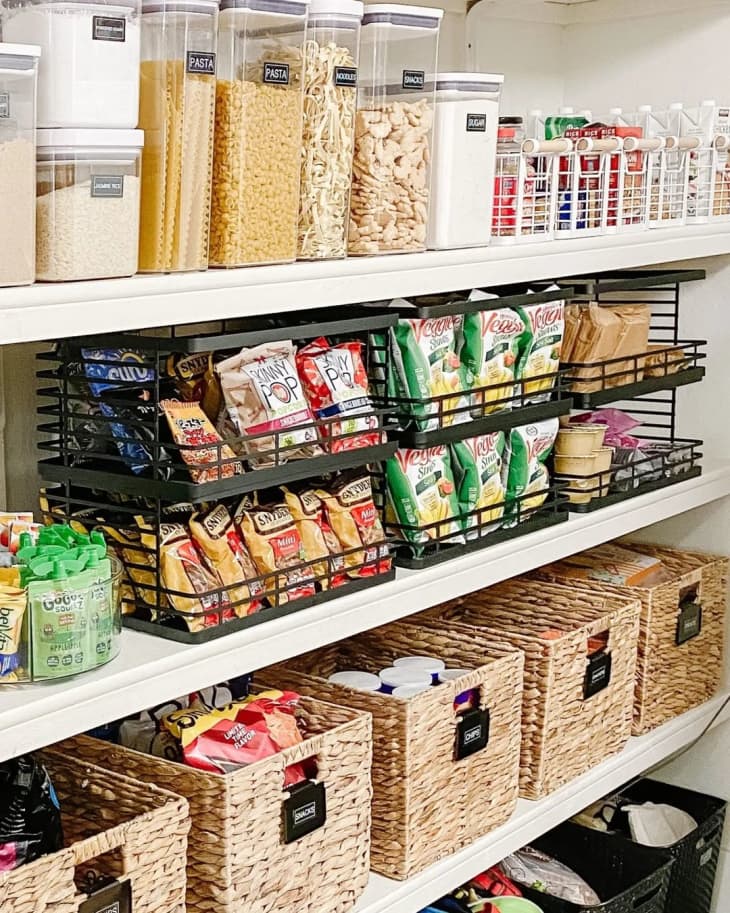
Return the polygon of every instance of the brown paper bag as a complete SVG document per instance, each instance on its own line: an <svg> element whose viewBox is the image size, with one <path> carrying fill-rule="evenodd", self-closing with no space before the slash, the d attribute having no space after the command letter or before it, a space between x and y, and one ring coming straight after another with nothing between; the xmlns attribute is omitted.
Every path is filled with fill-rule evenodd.
<svg viewBox="0 0 730 913"><path fill-rule="evenodd" d="M613 309L591 303L586 307L581 308L580 322L572 353L571 361L575 364L590 364L599 363L614 357L616 347L622 328L622 320L613 313ZM602 368L579 367L571 370L571 377L579 379L572 386L572 391L578 393L588 393L598 391L604 388ZM608 367L607 374L614 368Z"/></svg>
<svg viewBox="0 0 730 913"><path fill-rule="evenodd" d="M616 346L614 357L642 355L647 352L651 318L651 306L638 304L617 307L612 309L613 313L621 322L621 330ZM624 362L617 362L609 367L607 374L611 375L606 382L606 387L616 387L643 381L645 362L645 358L631 359Z"/></svg>

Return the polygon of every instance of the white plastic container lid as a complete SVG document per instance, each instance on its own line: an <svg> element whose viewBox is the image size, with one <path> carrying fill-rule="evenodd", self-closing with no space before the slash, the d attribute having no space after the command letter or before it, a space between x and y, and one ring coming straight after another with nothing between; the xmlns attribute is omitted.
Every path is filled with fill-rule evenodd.
<svg viewBox="0 0 730 913"><path fill-rule="evenodd" d="M406 699L429 690L430 686L410 685L404 685L396 687L392 692L391 696L402 699Z"/></svg>
<svg viewBox="0 0 730 913"><path fill-rule="evenodd" d="M347 670L329 675L328 682L347 686L357 690L370 691L378 691L381 685L380 678L376 675L367 672L355 670Z"/></svg>
<svg viewBox="0 0 730 913"><path fill-rule="evenodd" d="M211 15L217 12L219 5L219 0L143 0L142 5L142 13L169 13L173 12L192 13L199 13Z"/></svg>
<svg viewBox="0 0 730 913"><path fill-rule="evenodd" d="M447 668L438 673L439 682L446 682L455 680L467 674L473 670L457 668Z"/></svg>
<svg viewBox="0 0 730 913"><path fill-rule="evenodd" d="M382 23L420 28L437 28L444 14L442 9L395 4L373 4L365 6L363 25L374 23Z"/></svg>
<svg viewBox="0 0 730 913"><path fill-rule="evenodd" d="M17 44L0 42L0 56L4 56L35 59L41 57L41 50L40 46L27 44Z"/></svg>
<svg viewBox="0 0 730 913"><path fill-rule="evenodd" d="M403 685L420 686L424 688L431 686L432 682L431 674L419 668L406 666L399 667L389 667L381 671L379 676L382 684L393 689Z"/></svg>
<svg viewBox="0 0 730 913"><path fill-rule="evenodd" d="M441 660L437 658L426 656L415 655L413 656L407 656L396 659L394 662L394 668L402 668L420 670L424 671L432 675L439 673L445 669L445 663Z"/></svg>
<svg viewBox="0 0 730 913"><path fill-rule="evenodd" d="M315 18L318 16L352 16L361 19L364 13L364 3L359 0L311 0L309 7L310 17Z"/></svg>
<svg viewBox="0 0 730 913"><path fill-rule="evenodd" d="M478 92L487 90L499 91L504 81L504 75L466 72L438 72L435 76L435 91L447 91Z"/></svg>
<svg viewBox="0 0 730 913"><path fill-rule="evenodd" d="M62 147L127 148L134 148L141 149L144 144L144 130L90 129L77 129L59 128L57 129L39 129L36 133L36 141L38 149Z"/></svg>
<svg viewBox="0 0 730 913"><path fill-rule="evenodd" d="M220 0L220 11L232 10L239 10L257 12L290 17L306 16L309 5L309 0Z"/></svg>

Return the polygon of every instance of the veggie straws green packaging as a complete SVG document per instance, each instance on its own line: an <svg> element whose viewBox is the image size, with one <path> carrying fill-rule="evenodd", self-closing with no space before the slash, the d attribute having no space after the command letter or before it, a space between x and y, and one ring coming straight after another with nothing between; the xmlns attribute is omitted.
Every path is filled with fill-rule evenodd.
<svg viewBox="0 0 730 913"><path fill-rule="evenodd" d="M509 436L507 481L506 486L507 512L513 526L520 519L525 519L529 513L544 503L547 497L549 485L549 473L545 464L553 449L559 428L559 420L555 418L549 420L511 429ZM530 494L518 504L517 499Z"/></svg>

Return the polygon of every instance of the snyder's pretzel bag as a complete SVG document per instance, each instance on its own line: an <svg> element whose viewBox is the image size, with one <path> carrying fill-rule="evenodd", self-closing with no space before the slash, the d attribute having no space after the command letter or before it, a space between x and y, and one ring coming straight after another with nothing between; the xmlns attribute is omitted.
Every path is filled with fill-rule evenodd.
<svg viewBox="0 0 730 913"><path fill-rule="evenodd" d="M541 422L511 429L508 439L508 448L506 498L508 502L513 502L524 495L535 495L521 500L519 509L515 503L508 504L506 513L511 516L525 518L528 513L542 505L547 497L550 479L549 473L545 464L553 449L559 428L559 419L555 418Z"/></svg>
<svg viewBox="0 0 730 913"><path fill-rule="evenodd" d="M238 434L242 436L241 447L252 463L261 466L274 464L274 452L279 454L279 463L288 459L306 458L320 452L317 442L317 431L312 425L314 420L295 366L295 348L290 341L263 344L252 349L244 349L238 354L220 363L216 368L220 381L228 416Z"/></svg>
<svg viewBox="0 0 730 913"><path fill-rule="evenodd" d="M166 417L174 441L181 448L179 452L182 459L188 466L192 480L198 484L230 478L242 471L241 465L232 449L224 443L199 404L195 402L181 402L173 400L164 400L159 403Z"/></svg>
<svg viewBox="0 0 730 913"><path fill-rule="evenodd" d="M209 563L217 572L227 590L227 596L237 616L242 617L256 613L261 607L261 595L263 591L263 584L257 578L258 572L238 533L228 510L224 504L219 504L208 511L194 514L189 521L189 528L195 543L207 558Z"/></svg>
<svg viewBox="0 0 730 913"><path fill-rule="evenodd" d="M503 476L503 466L505 447L505 433L500 431L467 439L452 445L452 456L460 510L463 515L462 524L468 540L487 534L500 526L500 521L504 513L505 491ZM467 516L477 511L473 516Z"/></svg>
<svg viewBox="0 0 730 913"><path fill-rule="evenodd" d="M368 378L362 356L362 342L351 341L332 346L321 337L298 351L296 358L297 367L309 402L318 420L338 419L321 426L320 431L323 438L332 438L324 447L334 453L370 446L375 446L381 442L377 416L372 414L373 407L370 399Z"/></svg>
<svg viewBox="0 0 730 913"><path fill-rule="evenodd" d="M270 575L264 581L265 595L274 603L284 604L288 601L315 595L314 573L311 566L302 566L307 559L301 536L287 503L277 503L262 506L247 505L240 509L236 518L245 543L260 575Z"/></svg>
<svg viewBox="0 0 730 913"><path fill-rule="evenodd" d="M323 590L329 589L330 581L333 588L348 582L345 571L345 561L340 543L325 517L323 502L317 493L311 489L296 493L285 490L285 499L295 521L301 537L307 561L317 561L312 567L316 578Z"/></svg>
<svg viewBox="0 0 730 913"><path fill-rule="evenodd" d="M334 482L329 491L317 490L325 506L326 518L344 550L350 552L345 558L348 574L353 577L368 577L384 573L390 569L389 552L378 510L373 499L371 480L368 473L355 471L342 475Z"/></svg>
<svg viewBox="0 0 730 913"><path fill-rule="evenodd" d="M561 349L564 331L564 302L560 300L526 305L515 309L524 322L524 330L519 343L519 357L517 378L523 381L522 389L525 401L534 403L549 401L552 389L555 385L561 357Z"/></svg>

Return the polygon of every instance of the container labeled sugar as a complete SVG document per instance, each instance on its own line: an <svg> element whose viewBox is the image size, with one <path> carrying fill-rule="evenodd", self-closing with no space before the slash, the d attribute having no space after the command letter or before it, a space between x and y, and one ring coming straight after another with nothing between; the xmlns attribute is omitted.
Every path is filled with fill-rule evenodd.
<svg viewBox="0 0 730 913"><path fill-rule="evenodd" d="M137 272L139 218L140 160L144 138L141 131L93 130L59 130L38 130L36 221L36 278L45 281L63 281L130 276Z"/></svg>
<svg viewBox="0 0 730 913"><path fill-rule="evenodd" d="M31 284L35 277L35 105L37 68L40 51L38 47L0 43L0 287Z"/></svg>
<svg viewBox="0 0 730 913"><path fill-rule="evenodd" d="M207 269L210 216L210 187L212 168L217 62L217 0L144 0L142 11L142 44L140 78L140 110L139 127L146 132L142 166L139 269L148 273Z"/></svg>
<svg viewBox="0 0 730 913"><path fill-rule="evenodd" d="M333 674L328 677L328 682L343 685L357 690L370 691L374 692L380 690L381 684L380 678L376 675L364 671L354 670L344 670Z"/></svg>
<svg viewBox="0 0 730 913"><path fill-rule="evenodd" d="M391 694L398 686L419 686L426 689L432 685L432 678L431 674L420 669L406 666L397 667L393 666L382 670L379 675L381 686L380 690L385 693Z"/></svg>
<svg viewBox="0 0 730 913"><path fill-rule="evenodd" d="M5 41L39 44L42 50L39 68L38 91L38 126L44 128L58 127L107 128L136 128L138 119L140 40L139 0L72 0L2 0L2 27Z"/></svg>
<svg viewBox="0 0 730 913"><path fill-rule="evenodd" d="M430 675L433 683L438 683L440 674L445 668L445 663L440 659L428 656L413 655L399 658L394 661L393 667L414 670L418 670L426 672Z"/></svg>

